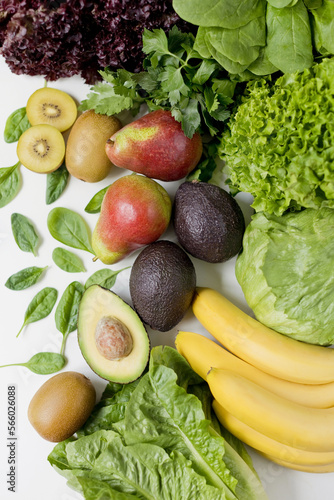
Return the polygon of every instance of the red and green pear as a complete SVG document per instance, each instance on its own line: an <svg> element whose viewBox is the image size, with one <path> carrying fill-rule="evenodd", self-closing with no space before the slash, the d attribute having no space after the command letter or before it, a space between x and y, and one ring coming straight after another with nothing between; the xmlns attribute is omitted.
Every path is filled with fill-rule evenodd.
<svg viewBox="0 0 334 500"><path fill-rule="evenodd" d="M111 136L106 145L106 153L113 164L161 181L174 181L184 178L193 170L200 160L203 148L201 137L197 132L190 140L184 133L180 123L173 118L170 111L158 110L147 114L127 125Z"/></svg>
<svg viewBox="0 0 334 500"><path fill-rule="evenodd" d="M120 178L111 185L105 195L102 203L100 216L92 235L92 244L96 257L106 264L116 263L137 249L155 241L162 235L169 225L172 205L171 200L166 190L154 180L137 174L132 174Z"/></svg>

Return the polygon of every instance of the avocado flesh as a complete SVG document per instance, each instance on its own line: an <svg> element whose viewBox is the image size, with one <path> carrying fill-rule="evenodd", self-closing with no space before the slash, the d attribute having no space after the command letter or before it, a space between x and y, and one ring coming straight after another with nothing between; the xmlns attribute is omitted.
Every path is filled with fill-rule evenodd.
<svg viewBox="0 0 334 500"><path fill-rule="evenodd" d="M148 362L150 347L150 341L146 330L142 322L137 314L126 302L113 292L98 285L91 285L84 293L79 307L78 322L78 338L79 346L84 357L91 369L104 379L118 383L129 383L138 378L143 372ZM121 359L113 360L108 359L101 354L96 344L95 336L96 328L102 317L112 317L116 318L127 327L132 337L133 345L130 353Z"/></svg>

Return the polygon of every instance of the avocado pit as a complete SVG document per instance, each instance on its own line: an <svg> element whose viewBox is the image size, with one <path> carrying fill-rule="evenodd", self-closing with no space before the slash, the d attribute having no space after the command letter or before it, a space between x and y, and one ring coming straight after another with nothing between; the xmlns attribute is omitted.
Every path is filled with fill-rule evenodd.
<svg viewBox="0 0 334 500"><path fill-rule="evenodd" d="M100 354L108 360L115 361L126 357L131 353L133 346L133 340L130 332L126 325L116 318L112 316L103 316L97 323L95 331L95 338L96 346Z"/></svg>

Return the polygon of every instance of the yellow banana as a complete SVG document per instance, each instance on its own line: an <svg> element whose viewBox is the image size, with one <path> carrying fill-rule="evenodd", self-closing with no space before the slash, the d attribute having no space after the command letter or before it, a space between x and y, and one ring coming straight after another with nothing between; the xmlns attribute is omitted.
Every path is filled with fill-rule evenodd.
<svg viewBox="0 0 334 500"><path fill-rule="evenodd" d="M325 384L314 385L300 384L281 379L264 372L235 356L211 340L199 334L190 332L180 331L177 336L175 342L176 347L180 354L184 356L196 373L206 380L207 374L211 367L219 368L234 371L237 373L280 396L302 405L317 408L328 408L334 405L334 382Z"/></svg>
<svg viewBox="0 0 334 500"><path fill-rule="evenodd" d="M195 315L205 328L225 347L234 354L265 372L277 377L294 382L308 384L322 384L334 381L334 349L309 344L298 341L278 333L263 325L243 312L216 291L209 288L198 288L193 303L193 310Z"/></svg>
<svg viewBox="0 0 334 500"><path fill-rule="evenodd" d="M242 441L260 452L275 458L281 460L298 465L313 466L326 465L334 462L334 447L332 452L315 452L303 450L288 446L270 438L262 433L257 431L245 423L241 422L216 401L213 401L213 407L215 412L222 425Z"/></svg>
<svg viewBox="0 0 334 500"><path fill-rule="evenodd" d="M277 441L292 447L312 451L333 451L334 435L334 408L324 409L311 408L303 406L276 395L241 376L231 371L213 368L206 377L214 398L231 414L254 429Z"/></svg>
<svg viewBox="0 0 334 500"><path fill-rule="evenodd" d="M300 465L292 463L287 462L283 460L278 459L269 455L263 454L261 453L264 457L284 467L304 472L315 473L327 473L334 472L334 463L330 463L325 465L309 465L311 466L304 465Z"/></svg>

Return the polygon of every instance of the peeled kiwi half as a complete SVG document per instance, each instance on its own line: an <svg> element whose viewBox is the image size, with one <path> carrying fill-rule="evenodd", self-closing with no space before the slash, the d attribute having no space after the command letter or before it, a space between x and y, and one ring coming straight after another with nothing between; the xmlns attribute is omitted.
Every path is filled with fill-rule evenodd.
<svg viewBox="0 0 334 500"><path fill-rule="evenodd" d="M75 101L66 93L57 89L45 87L37 90L29 97L26 107L26 111L28 119L31 125L47 124L55 127L62 132L70 128L76 119L77 115L77 107Z"/></svg>
<svg viewBox="0 0 334 500"><path fill-rule="evenodd" d="M56 128L50 125L44 124L33 126L26 130L20 137L17 146L17 154L20 161L26 168L38 173L49 173L57 169L63 162L65 154L65 141L60 131Z"/></svg>

